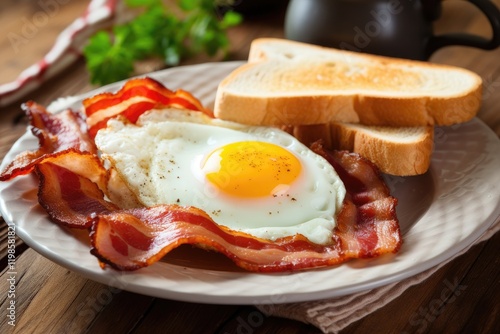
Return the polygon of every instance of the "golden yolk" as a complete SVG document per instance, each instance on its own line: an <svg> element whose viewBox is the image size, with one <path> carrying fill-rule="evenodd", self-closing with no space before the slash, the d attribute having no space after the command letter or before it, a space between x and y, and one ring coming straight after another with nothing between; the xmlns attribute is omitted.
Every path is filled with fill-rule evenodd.
<svg viewBox="0 0 500 334"><path fill-rule="evenodd" d="M275 196L287 190L301 172L301 164L297 157L284 148L270 143L254 141L232 143L221 147L210 153L203 162L201 167L207 179L220 190L231 195L241 197L256 197Z"/></svg>

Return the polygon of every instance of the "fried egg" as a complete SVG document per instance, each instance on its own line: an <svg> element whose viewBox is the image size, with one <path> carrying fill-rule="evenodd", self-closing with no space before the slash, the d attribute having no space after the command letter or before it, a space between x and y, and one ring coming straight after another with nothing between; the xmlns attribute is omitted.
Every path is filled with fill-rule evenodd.
<svg viewBox="0 0 500 334"><path fill-rule="evenodd" d="M98 132L95 141L102 159L115 169L143 205L174 204L198 207L206 212L218 224L262 238L271 240L301 234L316 244L327 244L331 242L336 216L341 207L345 194L345 187L333 168L325 159L314 153L288 133L274 128L243 125L211 118L198 112L164 109L151 111L141 116L136 125L118 119L108 120L108 126Z"/></svg>

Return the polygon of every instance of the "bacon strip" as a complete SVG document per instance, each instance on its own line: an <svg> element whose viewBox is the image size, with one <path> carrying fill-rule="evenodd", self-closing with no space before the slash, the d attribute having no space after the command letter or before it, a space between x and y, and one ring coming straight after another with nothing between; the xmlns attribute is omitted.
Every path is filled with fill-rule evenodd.
<svg viewBox="0 0 500 334"><path fill-rule="evenodd" d="M388 188L383 180L379 170L373 163L357 154L344 151L326 151L319 142L311 144L311 149L316 153L324 157L335 169L344 183L347 191L342 210L339 214L338 218L337 234L347 246L345 250L348 256L360 258L377 256L386 253L398 251L401 245L401 237L396 212L397 199L391 196Z"/></svg>
<svg viewBox="0 0 500 334"><path fill-rule="evenodd" d="M68 110L55 114L50 113L42 106L34 102L30 101L23 104L23 108L28 116L31 124L31 132L38 138L39 144L38 150L34 151L26 151L18 155L6 168L0 175L0 181L5 181L16 177L16 176L28 174L33 171L34 166L48 155L70 149L95 154L97 150L94 143L89 137L86 130L86 124L80 113L75 112Z"/></svg>
<svg viewBox="0 0 500 334"><path fill-rule="evenodd" d="M82 229L91 227L92 222L91 217L99 213L118 210L118 207L112 203L104 200L104 195L97 185L88 178L77 174L70 170L55 163L56 161L51 162L47 160L37 165L35 170L39 178L40 185L38 194L39 202L49 215L53 221L63 226ZM79 161L82 162L96 173L100 172L102 167L91 156L79 154L80 158ZM50 160L55 160L64 159L63 154Z"/></svg>
<svg viewBox="0 0 500 334"><path fill-rule="evenodd" d="M281 242L273 242L256 238L246 234L230 230L218 225L204 212L196 208L172 205L113 212L106 215L98 215L94 220L91 237L93 247L91 252L103 262L119 270L133 270L150 265L159 260L171 250L183 244L192 244L220 252L235 262L238 266L247 270L265 272L291 270L336 264L342 260L339 242L327 247L319 247L307 241L299 235Z"/></svg>
<svg viewBox="0 0 500 334"><path fill-rule="evenodd" d="M137 79L132 79L126 82L124 86L116 93L104 93L96 95L83 101L84 110L87 116L87 121L90 136L94 138L98 130L105 127L109 119L118 115L126 117L130 122L135 123L140 115L149 110L156 108L175 107L197 111L201 111L212 116L212 112L202 106L201 102L188 92L183 90L178 90L173 92L157 81L148 77Z"/></svg>

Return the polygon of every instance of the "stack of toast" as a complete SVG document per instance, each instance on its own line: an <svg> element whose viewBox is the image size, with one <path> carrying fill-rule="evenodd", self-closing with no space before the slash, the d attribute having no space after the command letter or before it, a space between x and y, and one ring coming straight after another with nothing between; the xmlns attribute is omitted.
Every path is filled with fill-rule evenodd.
<svg viewBox="0 0 500 334"><path fill-rule="evenodd" d="M214 106L214 115L219 118L245 124L273 126L279 127L291 133L307 145L320 139L330 149L347 150L358 153L376 164L382 172L399 176L420 175L429 169L433 147L434 126L448 126L470 121L480 109L482 93L482 79L477 74L462 68L426 62L401 59L365 54L317 46L288 40L271 38L262 38L252 41L248 62L229 74L219 85Z"/></svg>

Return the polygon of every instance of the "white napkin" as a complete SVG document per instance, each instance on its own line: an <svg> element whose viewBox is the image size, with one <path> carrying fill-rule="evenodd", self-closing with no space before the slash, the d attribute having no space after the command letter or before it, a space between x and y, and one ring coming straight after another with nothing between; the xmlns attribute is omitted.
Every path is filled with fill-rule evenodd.
<svg viewBox="0 0 500 334"><path fill-rule="evenodd" d="M296 320L313 325L325 333L337 333L351 324L384 306L399 296L410 287L421 283L450 261L469 250L474 245L488 239L500 230L500 220L498 220L474 243L447 261L442 263L419 274L398 282L367 291L332 299L307 302L283 304L271 305L258 305L257 307L260 311L269 316L277 316Z"/></svg>

